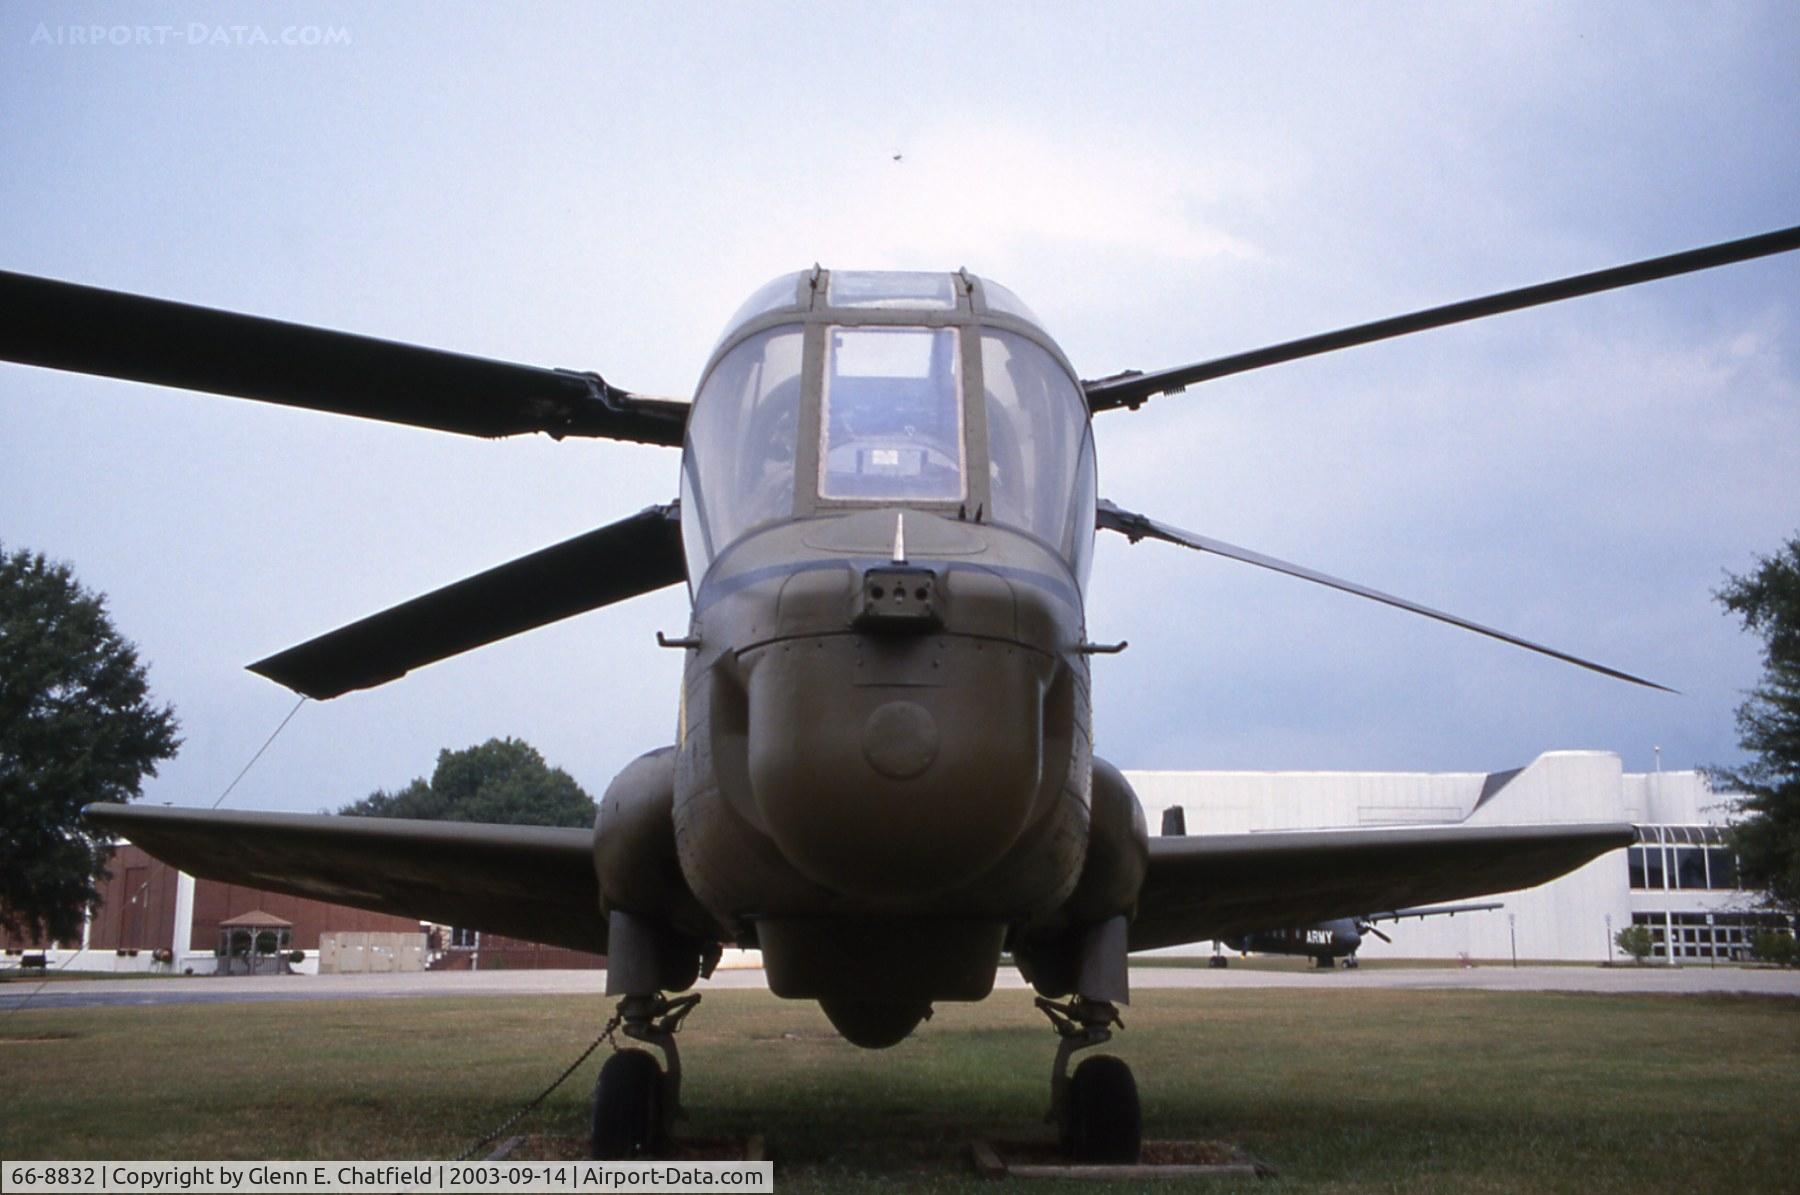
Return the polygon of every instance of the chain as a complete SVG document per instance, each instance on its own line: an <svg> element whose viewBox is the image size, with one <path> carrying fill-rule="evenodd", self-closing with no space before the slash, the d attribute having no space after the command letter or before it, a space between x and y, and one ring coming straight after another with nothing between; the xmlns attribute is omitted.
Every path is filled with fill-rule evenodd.
<svg viewBox="0 0 1800 1195"><path fill-rule="evenodd" d="M477 1152L513 1127L533 1111L579 1068L604 1041L618 1048L613 1036L622 1022L622 1016L616 1015L609 1020L601 1033L549 1086L489 1133L473 1142L455 1161L462 1162L471 1159Z"/></svg>

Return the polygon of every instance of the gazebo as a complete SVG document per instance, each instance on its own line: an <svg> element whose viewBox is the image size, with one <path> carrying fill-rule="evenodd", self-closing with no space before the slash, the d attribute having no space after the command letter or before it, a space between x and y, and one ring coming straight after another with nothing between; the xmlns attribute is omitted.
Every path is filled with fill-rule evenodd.
<svg viewBox="0 0 1800 1195"><path fill-rule="evenodd" d="M216 974L227 975L237 974L254 975L263 973L280 974L289 972L286 959L293 923L257 909L220 922Z"/></svg>

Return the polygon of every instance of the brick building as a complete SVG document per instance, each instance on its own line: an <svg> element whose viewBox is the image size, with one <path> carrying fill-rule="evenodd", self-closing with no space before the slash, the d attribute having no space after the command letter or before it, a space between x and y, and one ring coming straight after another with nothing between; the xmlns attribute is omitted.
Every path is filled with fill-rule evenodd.
<svg viewBox="0 0 1800 1195"><path fill-rule="evenodd" d="M321 934L352 932L424 934L418 920L194 877L161 862L134 845L120 843L113 856L108 877L78 939L53 943L21 939L0 930L0 967L17 967L26 955L45 954L48 966L77 970L213 972L222 923L251 912L270 914L292 924L287 945L308 954L301 971L315 967ZM604 967L604 957L491 935L445 929L439 937L446 948L438 965L458 969L567 969Z"/></svg>

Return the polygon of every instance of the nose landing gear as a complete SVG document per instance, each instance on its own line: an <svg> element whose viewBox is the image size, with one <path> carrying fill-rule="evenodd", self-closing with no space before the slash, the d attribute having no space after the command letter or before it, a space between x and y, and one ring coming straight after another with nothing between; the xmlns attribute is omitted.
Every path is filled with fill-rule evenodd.
<svg viewBox="0 0 1800 1195"><path fill-rule="evenodd" d="M622 998L615 1017L626 1036L660 1049L666 1060L666 1070L649 1051L634 1048L619 1050L603 1066L595 1086L591 1109L591 1157L604 1160L624 1160L653 1155L666 1143L674 1119L680 1114L681 1067L675 1036L683 1020L702 999L697 993L670 1000L660 994Z"/></svg>
<svg viewBox="0 0 1800 1195"><path fill-rule="evenodd" d="M1058 1126L1063 1151L1076 1163L1133 1164L1139 1161L1142 1141L1141 1112L1135 1080L1127 1063L1112 1055L1088 1057L1069 1075L1068 1065L1075 1052L1103 1044L1111 1039L1113 1027L1124 1028L1114 1004L1076 996L1064 1005L1039 996L1035 1005L1047 1015L1060 1040L1052 1072L1050 1121Z"/></svg>

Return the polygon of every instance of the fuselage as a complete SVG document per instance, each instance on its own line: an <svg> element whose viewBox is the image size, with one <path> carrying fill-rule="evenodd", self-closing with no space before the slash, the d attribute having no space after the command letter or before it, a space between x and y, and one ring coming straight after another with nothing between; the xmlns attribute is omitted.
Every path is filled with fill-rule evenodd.
<svg viewBox="0 0 1800 1195"><path fill-rule="evenodd" d="M1094 779L1083 594L1094 526L1096 476L1087 407L1073 373L1052 340L1011 293L963 274L833 274L820 271L782 278L754 296L721 339L697 393L683 458L682 523L693 601L670 790L675 847L699 934L760 946L776 993L821 999L829 1013L872 996L896 1009L986 995L1003 944L1056 933L1072 914L1094 840ZM846 956L878 938L895 960L880 983L838 990ZM1114 837L1131 837L1131 810L1107 818ZM1129 900L1109 891L1086 905Z"/></svg>
<svg viewBox="0 0 1800 1195"><path fill-rule="evenodd" d="M1223 940L1231 949L1249 953L1263 953L1304 956L1327 961L1355 955L1362 943L1364 926L1355 918L1340 918L1310 926L1250 932Z"/></svg>

